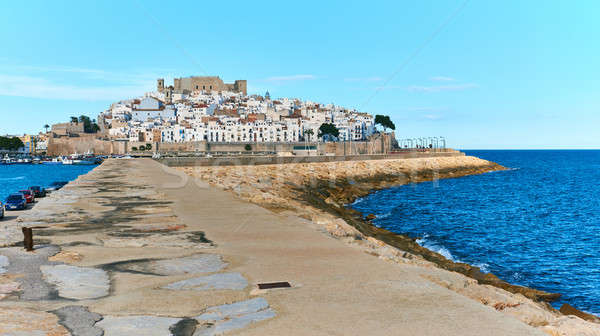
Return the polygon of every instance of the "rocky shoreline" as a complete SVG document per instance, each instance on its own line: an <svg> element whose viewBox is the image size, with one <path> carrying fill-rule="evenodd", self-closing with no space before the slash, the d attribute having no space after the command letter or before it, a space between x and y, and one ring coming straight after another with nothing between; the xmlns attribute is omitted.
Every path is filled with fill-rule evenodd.
<svg viewBox="0 0 600 336"><path fill-rule="evenodd" d="M453 283L447 287L500 311L505 311L529 324L540 328L551 335L587 335L587 327L597 331L595 323L588 325L577 325L578 321L564 315L577 316L590 322L600 322L596 317L577 310L569 306L560 312L547 303L559 298L560 294L547 292L508 283L489 273L484 273L477 267L463 263L456 263L417 244L414 239L374 226L369 221L373 218L348 207L354 201L375 191L399 185L499 171L507 169L498 164L473 157L455 157L429 158L348 162L335 162L323 164L298 164L234 167L207 167L179 168L188 174L206 181L213 185L236 193L238 197L280 213L290 212L323 226L328 234L364 248L366 252L392 261L430 267L430 265L469 277L478 290L466 290L458 288ZM505 300L492 299L505 290ZM501 289L491 291L489 286ZM488 293L481 292L486 286Z"/></svg>
<svg viewBox="0 0 600 336"><path fill-rule="evenodd" d="M526 287L510 284L489 273L482 273L479 267L463 263L458 263L447 259L443 256L419 245L414 238L392 232L372 225L370 219L374 219L371 214L365 215L347 206L356 200L378 190L411 183L430 181L436 178L453 178L507 169L494 163L489 165L475 168L469 167L458 167L442 169L438 171L428 170L419 171L408 177L392 175L378 175L357 180L339 179L333 185L328 181L318 181L316 186L306 185L302 188L305 196L305 201L313 206L341 217L364 235L378 239L389 245L420 256L444 269L460 273L476 280L481 284L491 285L508 291L512 293L519 294L536 301L552 302L560 297L560 293L550 293Z"/></svg>

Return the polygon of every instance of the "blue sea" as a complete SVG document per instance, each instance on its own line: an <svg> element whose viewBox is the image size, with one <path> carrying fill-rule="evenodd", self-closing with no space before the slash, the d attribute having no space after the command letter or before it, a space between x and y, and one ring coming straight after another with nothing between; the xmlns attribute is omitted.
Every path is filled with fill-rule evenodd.
<svg viewBox="0 0 600 336"><path fill-rule="evenodd" d="M453 260L480 266L483 271L492 273L509 282L564 295L553 306L558 307L565 302L590 313L600 314L600 150L483 150L465 152L470 155L497 162L511 170L408 185L382 190L356 201L352 207L366 214L375 213L378 217L373 224L394 232L417 238L420 244Z"/></svg>
<svg viewBox="0 0 600 336"><path fill-rule="evenodd" d="M71 181L93 169L96 165L69 165L16 164L12 165L0 165L0 200L4 201L9 194L16 192L20 190L27 189L31 186L39 186L46 187L56 181Z"/></svg>

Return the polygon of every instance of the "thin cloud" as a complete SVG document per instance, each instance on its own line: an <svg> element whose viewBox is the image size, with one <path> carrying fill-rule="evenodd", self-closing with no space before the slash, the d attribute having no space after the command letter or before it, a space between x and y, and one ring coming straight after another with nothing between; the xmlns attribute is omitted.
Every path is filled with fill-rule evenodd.
<svg viewBox="0 0 600 336"><path fill-rule="evenodd" d="M434 81L454 81L455 79L451 77L443 76L436 76L429 78Z"/></svg>
<svg viewBox="0 0 600 336"><path fill-rule="evenodd" d="M344 78L344 81L349 82L372 82L381 81L384 79L381 77L374 76L372 77L360 77L348 78Z"/></svg>
<svg viewBox="0 0 600 336"><path fill-rule="evenodd" d="M407 107L399 110L399 111L408 112L426 112L443 111L449 109L446 107Z"/></svg>
<svg viewBox="0 0 600 336"><path fill-rule="evenodd" d="M427 114L422 117L428 120L439 120L443 118L441 115L429 114Z"/></svg>
<svg viewBox="0 0 600 336"><path fill-rule="evenodd" d="M299 75L279 76L270 77L265 80L271 82L286 81L296 81L309 80L313 80L317 78L315 75L305 74L301 74Z"/></svg>
<svg viewBox="0 0 600 336"><path fill-rule="evenodd" d="M69 85L56 83L42 77L26 76L19 76L0 74L0 95L7 96L64 100L86 100L90 101L109 100L119 100L140 95L152 88L154 81L142 81L125 85L101 86L97 86Z"/></svg>
<svg viewBox="0 0 600 336"><path fill-rule="evenodd" d="M87 68L64 66L50 66L14 65L0 64L0 73L22 76L27 76L48 78L55 77L57 73L72 78L81 80L86 79L100 80L108 82L120 82L128 84L142 82L146 82L152 79L160 78L164 78L166 74L174 72L170 69L153 69L152 71L144 70L133 70L129 69L125 71L109 71L91 68Z"/></svg>
<svg viewBox="0 0 600 336"><path fill-rule="evenodd" d="M465 84L448 85L430 86L418 86L414 85L407 88L409 91L416 92L435 92L454 91L458 91L475 88L479 85L472 83L467 83Z"/></svg>

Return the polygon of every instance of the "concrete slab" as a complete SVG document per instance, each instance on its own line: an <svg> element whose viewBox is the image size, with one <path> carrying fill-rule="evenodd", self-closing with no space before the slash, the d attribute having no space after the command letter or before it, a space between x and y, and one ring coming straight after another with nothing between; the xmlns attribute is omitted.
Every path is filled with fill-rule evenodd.
<svg viewBox="0 0 600 336"><path fill-rule="evenodd" d="M133 335L156 336L168 336L172 334L170 328L181 320L180 318L149 316L104 316L104 319L96 324L96 326L104 330L104 336L118 336Z"/></svg>
<svg viewBox="0 0 600 336"><path fill-rule="evenodd" d="M34 252L27 252L21 247L12 247L0 249L0 253L9 259L9 263L6 267L7 272L4 274L12 274L19 275L14 281L19 283L21 291L19 298L26 301L41 300L51 300L57 298L57 290L52 286L44 281L40 270L40 266L57 264L48 261L49 257L61 251L57 246L51 245L45 246L35 246Z"/></svg>
<svg viewBox="0 0 600 336"><path fill-rule="evenodd" d="M111 270L125 272L141 273L159 275L174 275L193 274L218 272L226 267L227 263L223 262L221 256L216 254L196 254L186 257L157 260L137 260L126 262L121 262L106 266Z"/></svg>
<svg viewBox="0 0 600 336"><path fill-rule="evenodd" d="M90 312L86 307L80 306L66 306L52 312L59 317L59 323L70 331L72 336L101 336L105 333L100 327L95 326L96 322L102 320L102 316L98 314Z"/></svg>
<svg viewBox="0 0 600 336"><path fill-rule="evenodd" d="M109 291L110 283L108 275L104 270L93 268L80 267L67 265L54 265L52 266L41 266L40 268L46 281L57 287L59 296L66 298L79 300L100 298L108 295Z"/></svg>
<svg viewBox="0 0 600 336"><path fill-rule="evenodd" d="M188 279L172 283L162 287L163 289L180 290L195 290L199 291L206 290L244 290L248 285L247 281L240 273L218 273L211 275Z"/></svg>
<svg viewBox="0 0 600 336"><path fill-rule="evenodd" d="M220 321L230 317L235 316L253 313L269 308L268 302L262 297L252 299L235 303L212 307L207 309L205 313L196 317L197 320L202 321Z"/></svg>
<svg viewBox="0 0 600 336"><path fill-rule="evenodd" d="M7 269L6 269L9 265L10 263L8 257L4 256L5 255L0 255L0 274L6 273L7 271Z"/></svg>
<svg viewBox="0 0 600 336"><path fill-rule="evenodd" d="M195 318L200 322L193 336L205 336L220 335L232 331L246 327L250 324L275 317L276 313L269 306L267 302L264 298L257 298L249 300L210 308L205 313Z"/></svg>

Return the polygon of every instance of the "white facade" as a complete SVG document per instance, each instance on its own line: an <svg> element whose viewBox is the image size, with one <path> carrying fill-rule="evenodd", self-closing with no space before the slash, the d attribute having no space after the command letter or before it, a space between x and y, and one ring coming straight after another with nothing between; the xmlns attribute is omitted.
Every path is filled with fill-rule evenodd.
<svg viewBox="0 0 600 336"><path fill-rule="evenodd" d="M138 99L126 100L115 103L102 115L107 124L108 132L111 138L172 143L196 141L223 142L286 142L319 141L318 130L323 123L333 123L340 131L339 140L350 141L364 140L374 132L373 116L333 105L323 105L291 98L283 98L275 100L265 99L259 96L245 96L240 93L224 92L195 92L189 95L173 96L173 103L164 103L162 93L149 93Z"/></svg>

